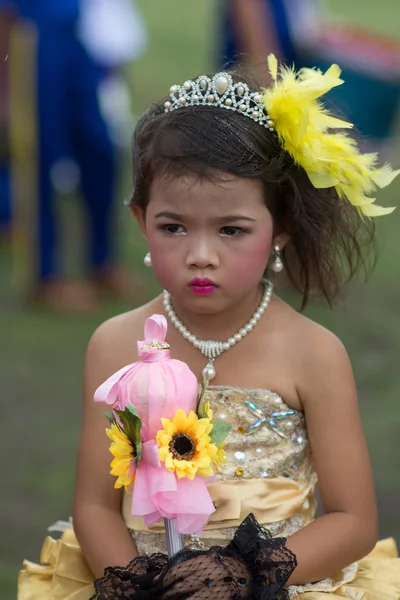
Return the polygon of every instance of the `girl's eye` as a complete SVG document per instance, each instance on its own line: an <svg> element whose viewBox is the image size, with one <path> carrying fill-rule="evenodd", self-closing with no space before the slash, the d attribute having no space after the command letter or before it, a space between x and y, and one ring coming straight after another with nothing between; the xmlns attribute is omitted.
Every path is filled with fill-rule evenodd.
<svg viewBox="0 0 400 600"><path fill-rule="evenodd" d="M222 228L221 227L220 233L225 237L239 237L245 234L245 230L239 227L230 226L226 226Z"/></svg>
<svg viewBox="0 0 400 600"><path fill-rule="evenodd" d="M166 233L173 234L180 234L184 233L184 227L178 224L166 224L161 227L162 231L165 231Z"/></svg>

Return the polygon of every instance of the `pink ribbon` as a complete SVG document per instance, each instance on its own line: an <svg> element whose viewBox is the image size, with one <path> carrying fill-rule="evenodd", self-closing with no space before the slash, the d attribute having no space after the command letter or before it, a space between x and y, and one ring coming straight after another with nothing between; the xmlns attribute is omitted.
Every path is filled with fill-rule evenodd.
<svg viewBox="0 0 400 600"><path fill-rule="evenodd" d="M157 440L150 440L143 445L143 454L141 463L136 472L136 477L133 491L131 512L133 516L144 517L146 527L163 518L177 519L178 531L183 534L197 533L201 534L204 526L215 509L207 488L207 482L204 478L197 476L191 481L187 479L178 479L174 472L169 472L159 461Z"/></svg>

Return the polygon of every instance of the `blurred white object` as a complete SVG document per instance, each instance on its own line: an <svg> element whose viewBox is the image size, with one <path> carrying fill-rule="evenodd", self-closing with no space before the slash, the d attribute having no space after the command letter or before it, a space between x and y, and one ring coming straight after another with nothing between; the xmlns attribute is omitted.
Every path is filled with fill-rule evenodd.
<svg viewBox="0 0 400 600"><path fill-rule="evenodd" d="M81 0L80 19L78 26L78 36L88 52L96 62L107 67L117 67L137 59L146 50L148 38L145 24L141 14L133 0Z"/></svg>
<svg viewBox="0 0 400 600"><path fill-rule="evenodd" d="M76 161L69 157L64 157L59 159L51 166L50 177L53 187L58 193L65 194L71 194L77 190L80 184L80 168Z"/></svg>
<svg viewBox="0 0 400 600"><path fill-rule="evenodd" d="M130 148L135 121L131 111L131 100L129 88L122 76L115 73L104 78L100 85L98 92L100 108L101 112L109 127L109 132L114 143L121 148Z"/></svg>
<svg viewBox="0 0 400 600"><path fill-rule="evenodd" d="M70 516L69 521L64 521L60 520L56 522L48 528L49 533L50 532L61 532L61 533L67 530L72 528L72 519Z"/></svg>
<svg viewBox="0 0 400 600"><path fill-rule="evenodd" d="M320 28L321 14L325 7L325 0L284 0L286 7L286 11L288 19L288 23L292 37L296 46L301 47L310 45L310 39L313 40L316 31Z"/></svg>

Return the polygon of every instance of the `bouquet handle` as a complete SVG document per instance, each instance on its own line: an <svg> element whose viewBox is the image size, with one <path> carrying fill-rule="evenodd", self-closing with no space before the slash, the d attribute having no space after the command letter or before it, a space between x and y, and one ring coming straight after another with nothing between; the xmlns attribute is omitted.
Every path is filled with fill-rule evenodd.
<svg viewBox="0 0 400 600"><path fill-rule="evenodd" d="M166 537L168 555L169 559L183 549L183 540L181 535L178 530L177 519L165 518L164 521L165 525Z"/></svg>

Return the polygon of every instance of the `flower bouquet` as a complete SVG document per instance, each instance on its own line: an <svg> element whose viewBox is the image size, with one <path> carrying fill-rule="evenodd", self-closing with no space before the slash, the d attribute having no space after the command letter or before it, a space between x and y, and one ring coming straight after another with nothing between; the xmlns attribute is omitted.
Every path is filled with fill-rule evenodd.
<svg viewBox="0 0 400 600"><path fill-rule="evenodd" d="M123 567L107 567L102 578L94 581L95 593L90 600L182 600L189 598L200 600L224 599L284 600L288 598L284 585L296 566L296 558L286 547L284 538L272 539L251 514L239 526L233 539L226 548L216 547L201 550L183 549L181 534L200 534L215 508L206 486L226 462L224 443L231 427L225 422L214 420L210 406L202 402L207 380L199 394L198 381L187 365L170 357L169 346L165 342L167 324L164 316L154 315L145 322L145 340L137 343L140 361L122 368L99 387L95 394L95 401L110 404L113 411L106 413L111 426L106 430L111 442L111 474L117 477L114 487L133 491L131 515L143 517L147 526L164 518L167 542L168 555L139 556Z"/></svg>
<svg viewBox="0 0 400 600"><path fill-rule="evenodd" d="M162 518L166 519L167 542L170 556L181 550L180 534L199 534L215 509L206 485L225 462L224 441L230 430L230 426L222 421L213 420L209 405L202 406L201 401L205 387L203 386L200 396L196 377L185 363L170 358L169 345L165 343L167 324L165 317L154 314L145 324L145 340L138 342L138 353L141 360L122 368L99 387L93 399L97 402L104 402L112 406L112 412L105 413L111 425L106 431L111 441L110 451L114 458L111 464L111 474L117 477L115 487L133 490L131 515L144 517L146 527Z"/></svg>

